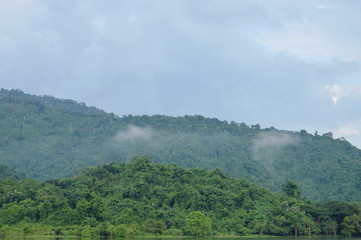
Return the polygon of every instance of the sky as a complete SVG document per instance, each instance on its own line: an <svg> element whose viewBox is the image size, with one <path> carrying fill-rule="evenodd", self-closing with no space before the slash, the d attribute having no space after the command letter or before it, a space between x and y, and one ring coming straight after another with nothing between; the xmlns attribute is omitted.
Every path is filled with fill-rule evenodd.
<svg viewBox="0 0 361 240"><path fill-rule="evenodd" d="M361 149L361 112L359 108L361 101L361 1L357 0L192 0L63 0L0 0L0 88L21 90L27 93L39 95L50 95L63 99L71 99L120 115L148 115L159 114L178 116L199 114L208 117L248 124L259 124L264 128L268 127L296 131L303 129L313 134L316 130L320 134L332 131L335 138L342 137Z"/></svg>

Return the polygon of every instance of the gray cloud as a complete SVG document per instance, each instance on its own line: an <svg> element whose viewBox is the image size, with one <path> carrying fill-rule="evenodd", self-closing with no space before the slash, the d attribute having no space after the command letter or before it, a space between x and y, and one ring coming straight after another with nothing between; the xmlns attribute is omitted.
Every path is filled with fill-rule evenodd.
<svg viewBox="0 0 361 240"><path fill-rule="evenodd" d="M205 3L199 0L172 1L164 0L148 1L144 0L120 1L111 0L106 3L94 0L65 1L21 0L0 2L0 82L2 88L19 88L29 93L53 95L60 98L69 98L119 114L161 114L172 115L197 114L251 124L258 123L265 127L274 126L281 129L319 131L333 131L339 127L339 123L355 122L361 119L361 112L351 110L361 100L361 96L343 99L335 106L326 87L332 85L355 85L361 76L359 53L360 32L357 23L361 21L361 17L358 13L360 2L356 0L336 1L286 1L282 0L244 1L231 0L227 1L212 0Z"/></svg>

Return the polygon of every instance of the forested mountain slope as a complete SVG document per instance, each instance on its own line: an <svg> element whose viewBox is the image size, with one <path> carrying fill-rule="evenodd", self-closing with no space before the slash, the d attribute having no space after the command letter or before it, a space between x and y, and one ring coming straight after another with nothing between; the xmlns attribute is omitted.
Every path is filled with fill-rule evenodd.
<svg viewBox="0 0 361 240"><path fill-rule="evenodd" d="M49 179L74 176L84 167L112 162L126 161L134 155L148 155L154 162L175 163L186 168L197 167L213 169L220 168L232 176L244 178L254 183L258 183L273 190L280 190L280 187L288 178L297 182L302 192L311 199L323 201L334 200L352 200L359 201L361 197L361 151L343 139L333 139L331 133L321 135L310 134L305 131L295 132L278 130L273 128L261 129L259 125L248 126L243 123L228 122L197 116L169 117L160 115L150 116L118 116L69 100L62 100L47 96L43 97L29 95L17 90L0 90L0 162L12 167L21 172L25 173L28 178Z"/></svg>

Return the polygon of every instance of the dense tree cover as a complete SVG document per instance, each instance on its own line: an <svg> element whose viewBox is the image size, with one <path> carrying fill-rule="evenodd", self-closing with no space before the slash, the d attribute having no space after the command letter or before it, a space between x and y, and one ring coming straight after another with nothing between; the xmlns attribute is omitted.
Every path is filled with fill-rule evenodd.
<svg viewBox="0 0 361 240"><path fill-rule="evenodd" d="M0 165L0 180L12 179L15 180L21 179L25 178L25 175L23 174L18 173L13 169L5 165L1 164Z"/></svg>
<svg viewBox="0 0 361 240"><path fill-rule="evenodd" d="M360 201L361 197L361 174L361 151L343 139L333 139L331 132L322 135L310 134L303 130L299 132L283 131L272 128L263 129L257 124L249 126L243 123L230 122L198 116L170 117L160 115L148 116L117 116L71 100L63 100L48 96L35 96L26 94L18 90L9 91L2 89L0 93L0 147L1 153L0 162L11 167L20 172L25 173L27 177L41 180L74 176L84 167L105 164L111 162L125 162L136 154L150 156L154 162L165 163L174 163L185 168L203 167L209 169L219 168L233 177L245 178L251 182L260 184L274 191L282 191L282 186L288 179L297 183L301 191L310 199L324 202L334 200Z"/></svg>
<svg viewBox="0 0 361 240"><path fill-rule="evenodd" d="M0 182L0 232L8 232L13 228L31 232L38 228L57 234L69 233L69 228L77 235L115 235L122 236L141 233L189 235L230 234L235 235L258 234L285 235L340 234L350 236L359 235L360 208L356 204L341 202L332 202L317 206L299 195L277 194L251 184L241 179L230 178L218 169L212 171L201 169L184 169L174 165L154 164L146 157L133 157L131 163L109 164L99 167L91 167L84 170L77 177L72 178L40 182L33 180L7 180ZM292 182L292 189L298 188Z"/></svg>

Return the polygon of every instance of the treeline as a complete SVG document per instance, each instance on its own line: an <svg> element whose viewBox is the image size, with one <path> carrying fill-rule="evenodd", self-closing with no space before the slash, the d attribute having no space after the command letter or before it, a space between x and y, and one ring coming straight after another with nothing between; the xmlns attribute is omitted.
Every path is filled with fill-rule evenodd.
<svg viewBox="0 0 361 240"><path fill-rule="evenodd" d="M276 194L241 179L230 178L220 170L186 169L174 165L154 164L146 157L134 157L130 163L108 164L101 167L91 167L84 170L76 177L72 178L40 182L33 180L7 180L0 182L0 235L19 234L40 234L94 236L124 236L145 234L170 235L236 235L265 234L282 236L291 235L313 235L317 234L355 236L360 236L360 207L356 204L344 202L331 202L323 204L315 204L302 197L296 184L290 180L283 185L284 194Z"/></svg>

